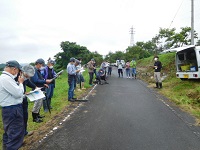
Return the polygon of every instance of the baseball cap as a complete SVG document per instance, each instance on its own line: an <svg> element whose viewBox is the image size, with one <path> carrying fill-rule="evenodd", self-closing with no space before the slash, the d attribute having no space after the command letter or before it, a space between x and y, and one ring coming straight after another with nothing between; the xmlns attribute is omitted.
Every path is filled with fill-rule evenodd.
<svg viewBox="0 0 200 150"><path fill-rule="evenodd" d="M14 67L20 69L18 70L22 70L22 68L20 64L15 60L11 60L7 62L6 61L6 66L9 67Z"/></svg>
<svg viewBox="0 0 200 150"><path fill-rule="evenodd" d="M42 58L40 58L36 60L36 63L43 64L44 66L45 62Z"/></svg>
<svg viewBox="0 0 200 150"><path fill-rule="evenodd" d="M76 59L75 60L75 64L76 62L79 66L80 62L80 61Z"/></svg>
<svg viewBox="0 0 200 150"><path fill-rule="evenodd" d="M47 62L53 65L55 64L55 61L54 60L50 60Z"/></svg>
<svg viewBox="0 0 200 150"><path fill-rule="evenodd" d="M73 56L71 59L70 57L70 62L75 62L75 58Z"/></svg>

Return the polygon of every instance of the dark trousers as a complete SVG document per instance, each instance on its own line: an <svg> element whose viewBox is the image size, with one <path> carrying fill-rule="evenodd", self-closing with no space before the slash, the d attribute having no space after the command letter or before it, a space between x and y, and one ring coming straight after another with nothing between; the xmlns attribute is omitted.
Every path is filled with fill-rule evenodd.
<svg viewBox="0 0 200 150"><path fill-rule="evenodd" d="M28 101L26 96L24 99L23 97L23 106L22 104L23 109L23 113L24 123L25 131L25 135L28 134L27 129L28 115Z"/></svg>
<svg viewBox="0 0 200 150"><path fill-rule="evenodd" d="M68 92L68 100L71 100L73 98L74 94L74 90L75 80L75 76L71 75L69 75L68 78L69 89Z"/></svg>
<svg viewBox="0 0 200 150"><path fill-rule="evenodd" d="M43 106L44 110L48 110L48 106L51 107L51 99L53 96L55 84L49 84L49 86L48 84L49 88L46 88L46 91L47 99L43 100Z"/></svg>
<svg viewBox="0 0 200 150"><path fill-rule="evenodd" d="M94 73L93 72L89 72L89 83L91 86L93 79Z"/></svg>
<svg viewBox="0 0 200 150"><path fill-rule="evenodd" d="M121 74L123 78L123 73L122 69L118 69L118 74L120 78L120 74Z"/></svg>
<svg viewBox="0 0 200 150"><path fill-rule="evenodd" d="M4 131L3 138L3 142L4 148L5 146L7 150L16 150L20 148L23 142L24 136L24 125L23 112L23 108L21 103L20 105L16 105L7 107L3 107L2 110L2 116Z"/></svg>
<svg viewBox="0 0 200 150"><path fill-rule="evenodd" d="M108 67L108 75L111 75L112 69L109 69Z"/></svg>

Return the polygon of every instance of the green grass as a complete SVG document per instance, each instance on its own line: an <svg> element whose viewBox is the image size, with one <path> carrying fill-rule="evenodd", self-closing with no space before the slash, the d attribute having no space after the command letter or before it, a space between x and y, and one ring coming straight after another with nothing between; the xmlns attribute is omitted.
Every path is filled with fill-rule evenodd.
<svg viewBox="0 0 200 150"><path fill-rule="evenodd" d="M35 131L39 128L45 125L45 123L54 118L54 116L60 113L70 102L68 102L68 80L66 71L64 71L62 75L58 78L56 80L56 86L52 100L52 104L53 110L52 108L51 114L47 113L44 112L42 107L40 113L43 115L45 115L44 122L40 123L36 123L32 122L32 111L33 105L34 103L29 101L28 111L29 113L28 127L28 131L32 131L35 130ZM89 88L90 87L88 82L89 80L89 76L87 71L83 72L83 74L85 80L85 88ZM4 134L3 133L3 128L2 117L0 117L0 135ZM78 97L85 92L84 91L83 89L81 92L76 92L76 96ZM2 145L2 136L0 136L0 145ZM30 91L29 87L27 91ZM0 114L1 116L1 112L0 110Z"/></svg>
<svg viewBox="0 0 200 150"><path fill-rule="evenodd" d="M159 92L167 97L178 106L185 111L189 112L191 115L195 116L197 120L197 124L199 124L200 122L200 89L199 84L200 80L189 80L183 81L177 78L176 78L175 57L175 53L169 53L165 54L159 55L159 58L162 63L163 67L162 72L163 73L167 74L167 78L163 81L163 89L159 90ZM147 67L154 64L153 57L154 56L144 59L138 61L138 69L143 68L141 72L149 72L152 76L154 71L151 67ZM150 84L154 85L155 81L152 78L140 75L140 78L146 81Z"/></svg>

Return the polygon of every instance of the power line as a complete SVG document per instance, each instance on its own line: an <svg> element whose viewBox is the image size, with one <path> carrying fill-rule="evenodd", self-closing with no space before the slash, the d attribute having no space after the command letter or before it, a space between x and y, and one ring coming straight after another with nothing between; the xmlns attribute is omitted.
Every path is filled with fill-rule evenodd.
<svg viewBox="0 0 200 150"><path fill-rule="evenodd" d="M174 17L171 23L170 24L169 28L170 28L172 24L178 13L184 1L185 0L182 0L182 1Z"/></svg>

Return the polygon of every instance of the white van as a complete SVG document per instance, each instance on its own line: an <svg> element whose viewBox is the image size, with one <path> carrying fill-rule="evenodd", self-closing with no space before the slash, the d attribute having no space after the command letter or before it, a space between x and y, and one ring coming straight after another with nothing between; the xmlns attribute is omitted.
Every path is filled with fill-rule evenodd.
<svg viewBox="0 0 200 150"><path fill-rule="evenodd" d="M184 47L180 47L175 49L176 51L176 58L175 62L176 66L176 77L182 79L182 80L191 79L199 79L200 77L200 46L199 46L189 45L191 46Z"/></svg>

